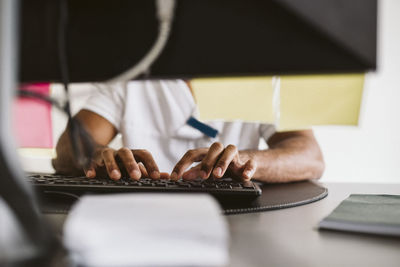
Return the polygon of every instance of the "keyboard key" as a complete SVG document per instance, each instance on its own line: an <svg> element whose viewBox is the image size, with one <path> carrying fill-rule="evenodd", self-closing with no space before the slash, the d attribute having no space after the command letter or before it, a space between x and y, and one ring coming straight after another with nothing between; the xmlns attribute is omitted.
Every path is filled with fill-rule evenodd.
<svg viewBox="0 0 400 267"><path fill-rule="evenodd" d="M253 187L252 183L248 182L245 182L242 184L243 188L248 189L253 189Z"/></svg>

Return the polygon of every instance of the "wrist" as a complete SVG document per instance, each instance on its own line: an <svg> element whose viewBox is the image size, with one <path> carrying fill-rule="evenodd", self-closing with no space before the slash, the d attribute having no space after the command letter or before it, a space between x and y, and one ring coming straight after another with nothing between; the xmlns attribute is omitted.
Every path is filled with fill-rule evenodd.
<svg viewBox="0 0 400 267"><path fill-rule="evenodd" d="M242 162L246 162L251 159L255 161L259 167L260 165L261 167L261 163L266 160L262 158L265 158L265 155L268 153L267 150L241 150L240 152L239 150L239 155L240 159Z"/></svg>
<svg viewBox="0 0 400 267"><path fill-rule="evenodd" d="M242 162L245 162L251 159L255 162L257 167L255 172L253 176L253 179L260 180L264 180L271 175L271 167L274 163L274 158L271 149L267 149L265 150L245 150L239 151L239 155Z"/></svg>

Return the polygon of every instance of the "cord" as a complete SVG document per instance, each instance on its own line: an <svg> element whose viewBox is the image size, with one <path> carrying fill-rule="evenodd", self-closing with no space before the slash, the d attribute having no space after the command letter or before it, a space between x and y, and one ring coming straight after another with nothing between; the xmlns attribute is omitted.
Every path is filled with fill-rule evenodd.
<svg viewBox="0 0 400 267"><path fill-rule="evenodd" d="M80 166L87 168L91 164L91 160L94 152L94 143L91 137L77 119L72 118L70 106L69 85L70 82L67 55L67 40L68 12L68 5L67 0L59 0L60 8L58 35L58 53L62 84L67 95L67 100L63 109L68 117L69 136L73 154L75 159Z"/></svg>
<svg viewBox="0 0 400 267"><path fill-rule="evenodd" d="M67 0L59 0L60 8L58 31L58 50L59 64L61 75L61 80L68 98L69 99L68 95L69 89L69 74L68 67L67 52L66 35L68 23L68 9ZM70 110L69 108L65 110L69 113L69 117L71 117ZM70 104L65 104L68 105Z"/></svg>
<svg viewBox="0 0 400 267"><path fill-rule="evenodd" d="M156 0L157 13L157 17L159 21L159 32L157 40L149 51L136 65L119 75L115 77L108 81L108 83L126 82L133 79L147 71L148 71L151 66L161 53L165 46L169 37L172 23L174 15L175 0Z"/></svg>
<svg viewBox="0 0 400 267"><path fill-rule="evenodd" d="M18 92L18 96L22 98L32 98L40 100L45 102L46 103L50 104L58 109L63 112L66 113L65 106L63 106L56 100L46 95L32 91L21 89L19 89Z"/></svg>

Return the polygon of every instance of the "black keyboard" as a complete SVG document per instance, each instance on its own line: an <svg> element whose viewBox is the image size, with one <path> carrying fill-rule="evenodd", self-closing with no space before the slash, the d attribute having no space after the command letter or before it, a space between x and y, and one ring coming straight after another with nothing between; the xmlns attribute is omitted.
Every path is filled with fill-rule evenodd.
<svg viewBox="0 0 400 267"><path fill-rule="evenodd" d="M105 193L128 192L200 192L209 193L216 196L255 197L261 195L261 190L258 184L248 181L242 182L234 180L230 178L214 179L188 181L182 180L174 181L162 179L156 180L148 178L141 178L138 182L129 178L122 178L117 181L112 180L108 178L104 179L89 179L83 176L79 177L75 176L51 175L37 174L32 174L27 176L28 181L32 183L36 190L44 192L49 191L53 191L82 194L85 193Z"/></svg>

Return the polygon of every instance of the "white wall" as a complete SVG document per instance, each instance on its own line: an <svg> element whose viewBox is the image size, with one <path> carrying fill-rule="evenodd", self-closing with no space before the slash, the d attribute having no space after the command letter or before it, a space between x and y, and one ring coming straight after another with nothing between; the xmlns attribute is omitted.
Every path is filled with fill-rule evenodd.
<svg viewBox="0 0 400 267"><path fill-rule="evenodd" d="M378 72L367 74L359 123L359 127L315 127L315 133L323 151L326 163L326 171L321 181L371 182L400 183L400 50L400 0L380 0L379 5L378 32Z"/></svg>

